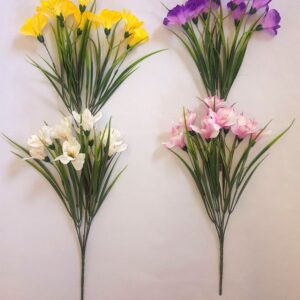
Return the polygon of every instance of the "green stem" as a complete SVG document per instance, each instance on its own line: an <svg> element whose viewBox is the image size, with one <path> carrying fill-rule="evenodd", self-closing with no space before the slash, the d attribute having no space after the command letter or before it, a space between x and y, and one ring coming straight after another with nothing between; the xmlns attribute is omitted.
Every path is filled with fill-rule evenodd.
<svg viewBox="0 0 300 300"><path fill-rule="evenodd" d="M223 283L223 272L224 262L223 264L224 256L224 233L220 233L219 238L219 272L219 293L220 297L222 295Z"/></svg>
<svg viewBox="0 0 300 300"><path fill-rule="evenodd" d="M79 299L84 300L84 289L85 273L85 247L81 249L81 298Z"/></svg>

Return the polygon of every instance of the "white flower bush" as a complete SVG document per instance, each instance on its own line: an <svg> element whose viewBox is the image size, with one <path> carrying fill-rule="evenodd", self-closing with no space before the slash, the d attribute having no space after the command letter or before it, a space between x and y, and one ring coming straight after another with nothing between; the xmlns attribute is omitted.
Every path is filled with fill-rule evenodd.
<svg viewBox="0 0 300 300"><path fill-rule="evenodd" d="M37 134L31 136L27 141L29 156L25 159L41 160L55 165L58 161L65 166L71 164L76 171L81 171L87 159L93 160L94 152L100 151L99 146L102 150L107 149L107 154L110 159L116 154L127 150L127 145L123 142L121 134L117 129L111 128L109 124L99 131L95 127L97 123L102 117L101 111L94 116L89 110L85 109L81 115L74 111L71 116L62 118L59 123L52 127L45 125L41 127Z"/></svg>

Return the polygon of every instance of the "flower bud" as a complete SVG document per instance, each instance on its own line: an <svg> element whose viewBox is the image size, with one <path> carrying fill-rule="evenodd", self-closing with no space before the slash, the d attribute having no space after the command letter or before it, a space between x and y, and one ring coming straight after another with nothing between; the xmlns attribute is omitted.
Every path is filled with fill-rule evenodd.
<svg viewBox="0 0 300 300"><path fill-rule="evenodd" d="M86 8L86 6L85 5L81 5L80 3L79 8L79 9L81 13L85 12Z"/></svg>

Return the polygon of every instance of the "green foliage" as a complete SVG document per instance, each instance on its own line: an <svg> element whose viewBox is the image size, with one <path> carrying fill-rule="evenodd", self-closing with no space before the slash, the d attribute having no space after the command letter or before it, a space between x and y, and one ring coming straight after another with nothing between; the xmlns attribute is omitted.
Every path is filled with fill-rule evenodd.
<svg viewBox="0 0 300 300"><path fill-rule="evenodd" d="M250 26L245 26L248 19L248 15L244 14L241 19L235 27L233 38L229 37L224 28L224 24L228 16L224 16L222 6L217 11L209 10L207 17L200 16L198 22L191 21L184 25L182 29L182 35L171 30L180 40L192 58L201 76L207 95L212 96L216 95L223 99L227 99L230 90L239 72L245 56L249 42L261 17L257 18Z"/></svg>
<svg viewBox="0 0 300 300"><path fill-rule="evenodd" d="M127 38L117 38L119 22L113 27L108 35L92 29L92 25L88 20L81 31L75 28L66 26L59 26L59 20L57 26L52 26L52 32L55 39L55 44L56 48L55 53L51 53L45 41L43 43L50 60L42 58L44 65L38 63L30 58L31 64L40 70L49 81L70 113L74 111L80 112L87 108L94 114L100 111L101 109L117 89L136 69L141 62L160 51L156 51L146 55L132 62L126 66L126 60L130 54L141 42L130 46L126 43ZM57 57L57 62L53 57Z"/></svg>

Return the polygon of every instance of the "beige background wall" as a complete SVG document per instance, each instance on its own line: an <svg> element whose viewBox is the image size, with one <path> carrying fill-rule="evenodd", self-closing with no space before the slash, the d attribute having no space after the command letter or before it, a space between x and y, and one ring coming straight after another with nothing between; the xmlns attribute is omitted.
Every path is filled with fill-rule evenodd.
<svg viewBox="0 0 300 300"><path fill-rule="evenodd" d="M136 51L136 56L161 48L171 49L150 59L118 90L103 111L107 119L112 114L114 126L120 129L129 145L129 150L123 154L120 165L130 165L97 215L91 232L87 255L86 300L217 300L217 240L213 226L209 223L192 180L176 159L161 146L172 122L177 120L183 105L197 108L196 96L204 95L196 69L178 41L161 24L165 11L159 1L150 0L106 1L100 6L119 9L128 8L144 20L152 39ZM279 35L273 39L260 33L252 40L242 69L230 95L230 101L239 103L238 107L263 124L273 118L272 128L275 134L294 118L298 119L294 127L285 138L274 147L271 155L249 185L231 220L226 242L224 300L297 300L300 296L300 195L299 171L300 167L300 88L299 70L300 66L300 2L292 0L274 0L272 6L280 11L283 19ZM45 181L24 163L16 160L9 152L10 147L1 140L0 170L0 300L79 300L79 254L72 224L55 194ZM43 49L33 40L19 35L18 30L25 18L31 15L37 2L33 0L1 1L0 36L0 130L24 144L28 136L35 132L44 120L53 125L59 118L57 97L49 85L37 71L25 61L26 54L35 57ZM171 7L176 0L164 0Z"/></svg>

